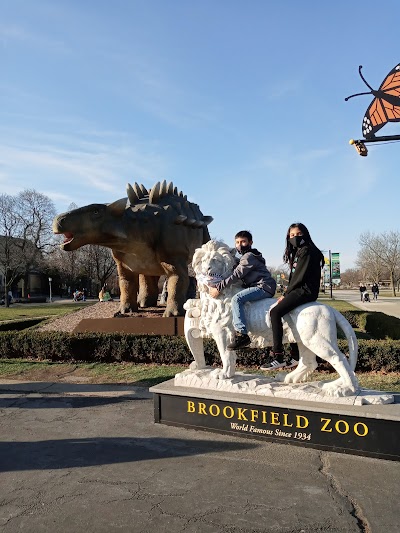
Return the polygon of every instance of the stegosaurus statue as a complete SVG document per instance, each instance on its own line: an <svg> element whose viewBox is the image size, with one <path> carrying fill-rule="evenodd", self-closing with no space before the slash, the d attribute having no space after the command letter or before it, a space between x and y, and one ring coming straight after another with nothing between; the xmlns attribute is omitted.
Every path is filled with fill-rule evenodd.
<svg viewBox="0 0 400 533"><path fill-rule="evenodd" d="M124 314L130 311L138 311L138 306L145 307L157 305L158 289L158 280L161 275L166 275L168 279L168 298L164 316L176 316L184 314L183 305L185 301L189 282L188 265L191 261L195 250L210 239L207 226L214 219L210 216L203 216L198 205L188 201L186 196L171 183L157 182L149 191L144 185L136 183L127 185L127 196L110 204L93 204L58 215L53 222L53 233L65 235L61 248L67 251L75 250L87 244L95 244L111 248L117 266L121 296L118 314Z"/></svg>

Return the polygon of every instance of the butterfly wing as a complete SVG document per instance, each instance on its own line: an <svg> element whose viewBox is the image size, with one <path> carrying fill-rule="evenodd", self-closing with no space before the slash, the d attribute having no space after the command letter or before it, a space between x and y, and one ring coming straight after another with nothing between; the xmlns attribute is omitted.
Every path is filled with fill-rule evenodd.
<svg viewBox="0 0 400 533"><path fill-rule="evenodd" d="M392 69L383 81L381 85L379 90L383 91L389 94L392 94L396 96L400 96L400 63Z"/></svg>
<svg viewBox="0 0 400 533"><path fill-rule="evenodd" d="M364 116L362 124L362 134L367 139L375 136L375 133L383 127L387 123L400 121L400 107L392 104L381 98L375 98L371 103Z"/></svg>
<svg viewBox="0 0 400 533"><path fill-rule="evenodd" d="M400 121L400 105L396 105L388 101L384 98L385 94L395 98L400 98L400 64L399 64L391 70L382 83L378 92L378 93L384 97L377 97L372 101L365 114L362 125L362 133L365 138L369 138L374 137L376 132L380 129L388 122L395 122Z"/></svg>

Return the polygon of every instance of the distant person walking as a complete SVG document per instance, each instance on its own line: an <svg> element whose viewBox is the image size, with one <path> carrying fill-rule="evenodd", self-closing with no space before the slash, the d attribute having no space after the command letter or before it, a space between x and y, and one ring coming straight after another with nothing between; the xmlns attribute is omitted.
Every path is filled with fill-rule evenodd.
<svg viewBox="0 0 400 533"><path fill-rule="evenodd" d="M360 295L360 299L362 303L363 301L363 294L366 290L366 286L362 283L361 282L359 287Z"/></svg>
<svg viewBox="0 0 400 533"><path fill-rule="evenodd" d="M373 300L378 300L379 288L377 283L374 283L371 288L371 290L373 294Z"/></svg>

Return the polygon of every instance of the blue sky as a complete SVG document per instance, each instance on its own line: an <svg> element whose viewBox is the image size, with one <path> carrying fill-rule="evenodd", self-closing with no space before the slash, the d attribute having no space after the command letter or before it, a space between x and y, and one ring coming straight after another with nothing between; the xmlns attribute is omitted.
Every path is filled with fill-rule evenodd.
<svg viewBox="0 0 400 533"><path fill-rule="evenodd" d="M372 23L379 15L375 2L367 0L360 4L339 0L332 2L291 1L187 0L78 0L2 0L0 7L0 193L15 194L30 187L51 197L58 212L66 211L70 204L108 203L125 196L126 183L136 181L150 187L159 180L171 181L215 221L209 226L211 235L231 243L237 230L248 229L254 234L254 242L272 267L281 264L286 230L294 220L306 223L314 241L321 249L341 252L342 270L354 266L360 234L365 231L381 232L398 228L399 183L395 165L400 150L397 143L369 147L369 156L362 159L348 143L350 138L361 138L361 122L372 96L364 96L344 102L346 95L367 90L358 75L358 66L362 64L365 78L377 90L384 77L400 60L397 33L386 24ZM400 123L384 126L381 135L400 133ZM395 16L399 2L387 0L384 11Z"/></svg>

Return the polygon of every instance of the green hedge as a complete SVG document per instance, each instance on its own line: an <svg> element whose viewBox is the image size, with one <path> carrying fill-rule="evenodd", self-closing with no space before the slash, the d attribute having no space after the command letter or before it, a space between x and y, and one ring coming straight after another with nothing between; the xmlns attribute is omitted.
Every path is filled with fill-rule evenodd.
<svg viewBox="0 0 400 533"><path fill-rule="evenodd" d="M139 335L116 333L80 333L74 334L58 332L44 332L32 330L27 330L19 332L0 332L0 358L31 358L39 360L78 362L109 362L122 361L140 363L171 364L188 364L193 360L184 337ZM400 341L393 341L359 340L359 361L357 367L358 371L382 370L387 371L400 371ZM267 350L250 350L239 353L237 361L239 365L250 367L258 366L268 359ZM209 365L215 364L220 365L220 358L216 345L213 340L205 339L204 344L206 360ZM347 342L339 339L339 345L342 352L347 352ZM324 363L325 368L331 367Z"/></svg>
<svg viewBox="0 0 400 533"><path fill-rule="evenodd" d="M358 310L347 310L341 312L349 322L353 328L358 328L365 331L376 339L385 339L400 340L400 319L380 312L372 311L373 312Z"/></svg>

